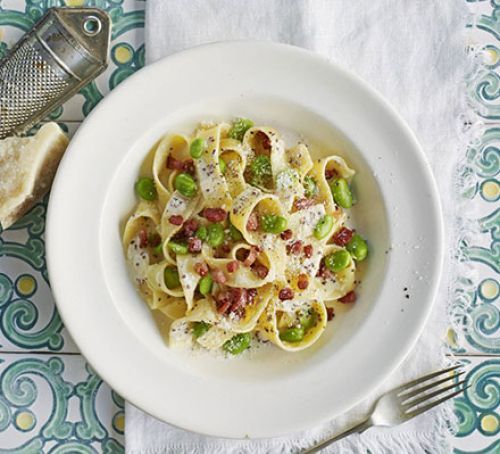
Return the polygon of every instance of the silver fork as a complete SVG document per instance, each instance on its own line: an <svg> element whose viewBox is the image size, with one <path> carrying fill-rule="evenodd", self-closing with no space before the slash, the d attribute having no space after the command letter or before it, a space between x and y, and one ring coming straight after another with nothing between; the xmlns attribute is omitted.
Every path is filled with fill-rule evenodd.
<svg viewBox="0 0 500 454"><path fill-rule="evenodd" d="M362 422L327 440L321 442L303 453L308 454L316 453L333 443L353 433L361 433L373 426L394 426L402 423L452 398L464 391L471 385L464 386L465 380L455 382L456 378L466 371L457 371L462 365L456 365L430 374L405 384L382 395L376 402L368 418ZM445 378L435 379L444 374L449 374ZM455 387L459 389L450 393ZM429 381L425 386L419 386Z"/></svg>

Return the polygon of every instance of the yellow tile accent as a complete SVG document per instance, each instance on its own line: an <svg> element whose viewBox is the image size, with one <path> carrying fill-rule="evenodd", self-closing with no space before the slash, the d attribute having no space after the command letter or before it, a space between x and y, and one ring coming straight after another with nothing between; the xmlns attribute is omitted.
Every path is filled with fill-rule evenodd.
<svg viewBox="0 0 500 454"><path fill-rule="evenodd" d="M85 2L85 0L66 0L66 5L70 7L80 7L84 6Z"/></svg>
<svg viewBox="0 0 500 454"><path fill-rule="evenodd" d="M20 429L21 430L28 430L32 429L35 423L35 421L34 417L32 413L27 411L22 411L24 412L20 412L16 415L15 422L16 427Z"/></svg>
<svg viewBox="0 0 500 454"><path fill-rule="evenodd" d="M499 423L498 419L496 415L490 414L483 416L480 423L482 428L484 432L491 433L495 433L498 429Z"/></svg>
<svg viewBox="0 0 500 454"><path fill-rule="evenodd" d="M498 290L499 292L498 286L496 282L490 279L484 281L481 285L480 291L483 296L488 299L494 299L498 294Z"/></svg>
<svg viewBox="0 0 500 454"><path fill-rule="evenodd" d="M34 290L36 285L35 279L30 276L23 276L18 280L17 285L17 291L22 295L27 295L32 294Z"/></svg>
<svg viewBox="0 0 500 454"><path fill-rule="evenodd" d="M452 348L458 348L457 335L453 328L449 327L447 331L447 335L446 336L448 345Z"/></svg>
<svg viewBox="0 0 500 454"><path fill-rule="evenodd" d="M115 419L115 426L118 430L123 432L124 430L125 423L125 419L124 415L118 415Z"/></svg>
<svg viewBox="0 0 500 454"><path fill-rule="evenodd" d="M481 190L484 197L489 200L493 200L497 198L499 196L500 192L500 186L497 182L493 181L489 181L485 183L482 186Z"/></svg>
<svg viewBox="0 0 500 454"><path fill-rule="evenodd" d="M490 48L486 50L484 57L484 63L490 65L495 65L499 58L499 56L495 49Z"/></svg>
<svg viewBox="0 0 500 454"><path fill-rule="evenodd" d="M114 54L115 58L118 62L123 64L126 63L132 59L133 55L129 48L123 46L119 46L115 49Z"/></svg>

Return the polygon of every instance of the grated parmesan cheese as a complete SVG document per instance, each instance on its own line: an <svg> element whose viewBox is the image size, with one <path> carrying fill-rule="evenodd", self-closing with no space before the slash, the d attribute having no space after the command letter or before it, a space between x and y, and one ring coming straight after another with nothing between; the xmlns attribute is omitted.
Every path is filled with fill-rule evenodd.
<svg viewBox="0 0 500 454"><path fill-rule="evenodd" d="M146 279L149 267L149 257L147 253L142 249L138 247L139 239L137 235L131 242L127 250L127 259L133 272L134 277L137 282L141 282Z"/></svg>
<svg viewBox="0 0 500 454"><path fill-rule="evenodd" d="M23 185L26 181L26 177L33 161L33 154L25 151L30 147L34 140L33 138L21 138L11 137L2 141L0 149L0 166L2 179L0 177L0 203L6 201L11 194L16 194L23 191Z"/></svg>

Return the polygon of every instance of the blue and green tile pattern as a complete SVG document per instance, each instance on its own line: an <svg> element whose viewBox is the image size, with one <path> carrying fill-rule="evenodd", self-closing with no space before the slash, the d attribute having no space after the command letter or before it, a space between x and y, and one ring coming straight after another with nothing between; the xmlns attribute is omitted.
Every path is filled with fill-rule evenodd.
<svg viewBox="0 0 500 454"><path fill-rule="evenodd" d="M41 452L60 453L123 453L124 401L115 393L97 376L80 355L48 355L4 353L0 357L0 434L0 453L37 453Z"/></svg>

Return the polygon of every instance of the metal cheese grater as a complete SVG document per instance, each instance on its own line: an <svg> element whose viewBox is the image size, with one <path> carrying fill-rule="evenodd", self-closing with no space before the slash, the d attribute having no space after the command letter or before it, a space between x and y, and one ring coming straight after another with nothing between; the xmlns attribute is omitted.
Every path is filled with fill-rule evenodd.
<svg viewBox="0 0 500 454"><path fill-rule="evenodd" d="M4 59L0 61L0 138L26 131L30 127L43 119L99 74L106 69L110 34L110 18L103 10L92 8L51 8L40 20L31 31L24 36Z"/></svg>

